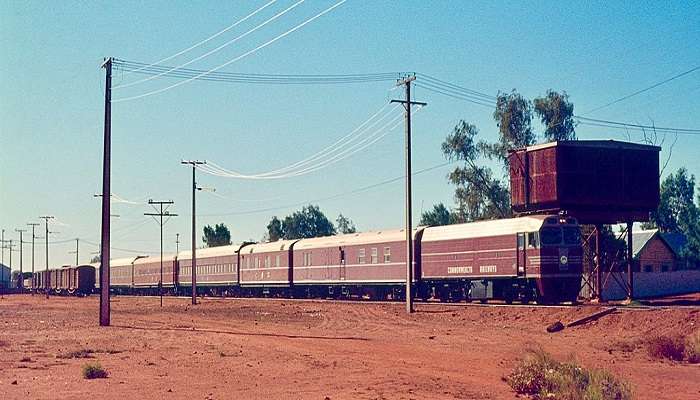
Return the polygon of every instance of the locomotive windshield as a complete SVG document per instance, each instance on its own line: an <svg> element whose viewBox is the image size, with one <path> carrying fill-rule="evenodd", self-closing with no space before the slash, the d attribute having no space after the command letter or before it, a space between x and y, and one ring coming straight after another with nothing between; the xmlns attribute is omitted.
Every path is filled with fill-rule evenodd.
<svg viewBox="0 0 700 400"><path fill-rule="evenodd" d="M561 244L562 238L562 232L560 227L547 227L540 230L540 240L543 245L557 245Z"/></svg>
<svg viewBox="0 0 700 400"><path fill-rule="evenodd" d="M581 236L579 227L563 227L563 235L564 243L568 245L576 245L580 244L581 240Z"/></svg>
<svg viewBox="0 0 700 400"><path fill-rule="evenodd" d="M542 229L539 234L541 244L545 246L570 245L579 245L581 240L580 230L578 226L565 226L563 227L546 227Z"/></svg>

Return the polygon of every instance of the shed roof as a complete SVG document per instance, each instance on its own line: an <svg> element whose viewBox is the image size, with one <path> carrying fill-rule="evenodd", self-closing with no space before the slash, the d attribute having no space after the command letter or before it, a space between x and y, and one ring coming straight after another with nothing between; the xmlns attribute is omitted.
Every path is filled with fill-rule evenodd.
<svg viewBox="0 0 700 400"><path fill-rule="evenodd" d="M684 234L677 232L673 232L667 233L661 232L660 235L669 246L674 252L677 257L681 255L688 242L687 238Z"/></svg>
<svg viewBox="0 0 700 400"><path fill-rule="evenodd" d="M653 238L657 237L673 252L676 257L680 256L681 251L687 240L684 235L677 233L660 233L658 229L648 229L650 230L633 231L632 236L632 243L633 257L637 258L640 253Z"/></svg>

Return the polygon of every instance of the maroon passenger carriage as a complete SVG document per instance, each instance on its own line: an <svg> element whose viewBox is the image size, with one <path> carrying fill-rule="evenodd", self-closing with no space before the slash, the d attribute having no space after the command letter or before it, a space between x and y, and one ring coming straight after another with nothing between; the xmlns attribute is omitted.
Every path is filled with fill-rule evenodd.
<svg viewBox="0 0 700 400"><path fill-rule="evenodd" d="M405 230L389 230L383 231L357 233L300 240L293 245L293 278L294 292L299 296L313 297L318 296L364 296L372 298L399 298L403 296L406 276L406 261ZM419 228L413 232L414 248L414 260L418 260L418 252L421 234L423 229ZM414 272L414 279L419 275Z"/></svg>
<svg viewBox="0 0 700 400"><path fill-rule="evenodd" d="M275 242L251 244L239 248L239 280L241 292L247 295L289 295L293 284L292 269L293 265L292 252L293 245L299 240L280 240Z"/></svg>
<svg viewBox="0 0 700 400"><path fill-rule="evenodd" d="M239 282L238 275L238 255L241 245L228 245L216 247L199 249L196 251L197 265L196 277L198 293L216 295L234 295L238 293ZM192 251L183 251L177 254L178 276L178 292L191 295L192 275Z"/></svg>

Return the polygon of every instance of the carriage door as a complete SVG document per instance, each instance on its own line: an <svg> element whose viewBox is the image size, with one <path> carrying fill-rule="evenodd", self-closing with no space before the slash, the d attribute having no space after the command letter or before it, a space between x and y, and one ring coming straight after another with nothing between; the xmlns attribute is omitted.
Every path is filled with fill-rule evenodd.
<svg viewBox="0 0 700 400"><path fill-rule="evenodd" d="M527 259L525 237L525 233L517 233L516 261L517 275L520 276L525 276Z"/></svg>
<svg viewBox="0 0 700 400"><path fill-rule="evenodd" d="M343 247L339 247L340 259L340 277L339 275L340 280L345 280L346 278L346 265L345 250Z"/></svg>

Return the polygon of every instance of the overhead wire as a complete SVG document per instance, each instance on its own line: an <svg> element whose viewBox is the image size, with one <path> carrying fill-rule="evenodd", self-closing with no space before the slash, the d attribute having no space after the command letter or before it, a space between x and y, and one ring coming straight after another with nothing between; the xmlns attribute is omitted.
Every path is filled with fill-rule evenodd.
<svg viewBox="0 0 700 400"><path fill-rule="evenodd" d="M400 176L362 187L330 196L306 200L301 202L292 203L275 207L271 207L226 213L204 214L198 214L198 216L207 217L216 217L238 215L245 215L280 210L316 202L331 200L359 193L381 186L395 182L403 179L407 176L405 174ZM455 163L459 161L449 161L416 171L411 174L413 176L419 175Z"/></svg>
<svg viewBox="0 0 700 400"><path fill-rule="evenodd" d="M158 74L141 79L131 83L114 86L113 89L125 88L149 81L165 74L186 66L209 56L234 43L244 38L267 25L268 24L276 20L303 3L306 0L298 0L298 1L260 24L240 35L209 51L191 60Z"/></svg>
<svg viewBox="0 0 700 400"><path fill-rule="evenodd" d="M257 14L262 11L269 6L278 1L276 0L272 0L267 3L252 12L243 18L235 22L222 30L191 46L170 56L164 58L160 60L150 64L145 65L139 69L131 71L128 73L138 72L143 69L155 66L162 63L170 60L194 49L212 40L239 25Z"/></svg>
<svg viewBox="0 0 700 400"><path fill-rule="evenodd" d="M340 152L326 159L304 167L304 168L287 171L283 173L273 174L268 173L248 175L242 174L238 172L228 170L212 162L208 162L208 164L198 165L197 168L207 173L222 177L259 180L272 179L280 179L304 175L319 170L349 157L354 154L365 149L393 131L400 123L401 114L397 115L367 137L362 138ZM387 129L392 124L391 128Z"/></svg>
<svg viewBox="0 0 700 400"><path fill-rule="evenodd" d="M388 81L395 81L402 73L400 72L342 74L264 74L237 73L227 72L213 72L209 73L205 70L164 66L142 68L138 73L143 74L183 79L194 78L198 80L228 83L261 84L286 85L314 85L349 84ZM115 69L127 71L136 71L140 69L143 63L118 59L114 59L113 65Z"/></svg>
<svg viewBox="0 0 700 400"><path fill-rule="evenodd" d="M696 71L700 69L700 65L690 69L647 87L630 94L622 97L600 106L590 110L581 115L586 115L610 106L645 92L667 83Z"/></svg>
<svg viewBox="0 0 700 400"><path fill-rule="evenodd" d="M333 10L346 2L348 0L342 0L337 3L312 17L297 25L293 28L254 48L218 66L198 75L165 87L138 95L112 100L112 102L123 102L142 98L153 95L158 94L190 82L200 77L216 71L244 58L251 54L252 54L285 37Z"/></svg>

